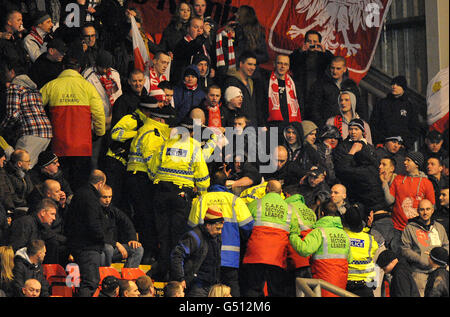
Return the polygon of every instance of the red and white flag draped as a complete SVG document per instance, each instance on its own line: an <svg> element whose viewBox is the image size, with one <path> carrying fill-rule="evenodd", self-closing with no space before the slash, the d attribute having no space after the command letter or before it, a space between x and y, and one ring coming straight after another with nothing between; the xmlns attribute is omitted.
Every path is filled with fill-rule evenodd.
<svg viewBox="0 0 450 317"><path fill-rule="evenodd" d="M436 130L442 133L449 127L449 68L447 67L438 72L431 80L428 84L427 89L427 122L430 129Z"/></svg>
<svg viewBox="0 0 450 317"><path fill-rule="evenodd" d="M130 15L131 24L132 40L134 56L134 60L135 68L140 70L144 72L145 76L148 77L149 75L149 67L153 64L150 58L143 39L138 28L134 17Z"/></svg>
<svg viewBox="0 0 450 317"><path fill-rule="evenodd" d="M288 54L303 45L305 33L309 30L316 30L321 33L323 46L335 55L346 56L350 77L358 82L365 76L369 69L378 43L384 22L392 0L274 0L270 1L254 0L215 0L211 16L223 26L225 21L230 20L236 8L242 5L248 5L254 8L259 21L264 28L270 57L272 61L262 66L270 69L277 54L282 53ZM169 9L168 1L163 1L164 5L159 5L160 1L146 1L146 4L135 4L143 11L146 31L154 34L161 33L167 25L171 15Z"/></svg>

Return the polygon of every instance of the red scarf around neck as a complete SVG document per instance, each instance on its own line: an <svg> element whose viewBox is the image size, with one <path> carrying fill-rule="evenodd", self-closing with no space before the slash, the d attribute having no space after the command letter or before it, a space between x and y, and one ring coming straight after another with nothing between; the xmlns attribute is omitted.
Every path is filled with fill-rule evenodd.
<svg viewBox="0 0 450 317"><path fill-rule="evenodd" d="M35 26L34 25L31 29L30 33L29 34L37 40L40 46L41 44L41 47L44 43L44 40L39 34Z"/></svg>
<svg viewBox="0 0 450 317"><path fill-rule="evenodd" d="M114 105L114 101L115 101L112 95L113 95L114 92L117 91L117 86L116 82L112 79L111 75L111 71L108 71L106 75L101 75L99 78L99 79L109 98L110 104L112 106Z"/></svg>
<svg viewBox="0 0 450 317"><path fill-rule="evenodd" d="M269 116L268 121L283 121L282 113L280 107L280 102L278 80L273 71L270 78L268 95L269 99ZM302 122L299 106L298 100L296 95L296 91L293 80L291 78L287 73L285 77L285 82L286 96L288 108L289 118L289 122Z"/></svg>
<svg viewBox="0 0 450 317"><path fill-rule="evenodd" d="M217 106L213 107L209 106L207 107L208 113L208 126L211 127L222 127L221 116L221 112L220 110L221 104L220 102Z"/></svg>

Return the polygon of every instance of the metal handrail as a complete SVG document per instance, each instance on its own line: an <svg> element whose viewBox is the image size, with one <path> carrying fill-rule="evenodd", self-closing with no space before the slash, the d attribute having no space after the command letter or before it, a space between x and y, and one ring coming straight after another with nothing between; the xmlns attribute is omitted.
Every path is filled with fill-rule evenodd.
<svg viewBox="0 0 450 317"><path fill-rule="evenodd" d="M296 289L297 297L304 297L302 296L311 297L321 297L321 290L322 288L332 293L341 297L360 297L353 293L338 287L328 282L321 279L303 278L296 278Z"/></svg>

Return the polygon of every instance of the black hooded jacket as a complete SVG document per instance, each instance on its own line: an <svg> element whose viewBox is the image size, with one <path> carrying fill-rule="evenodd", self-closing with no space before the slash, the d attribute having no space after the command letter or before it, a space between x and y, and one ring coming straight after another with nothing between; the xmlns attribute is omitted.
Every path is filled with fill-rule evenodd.
<svg viewBox="0 0 450 317"><path fill-rule="evenodd" d="M376 154L372 145L368 144L364 144L362 149L354 155L348 154L354 143L348 138L339 144L335 151L334 160L335 169L337 177L347 189L348 196L351 203L360 203L364 205L367 213L371 211L384 210L386 206L384 194L379 176Z"/></svg>
<svg viewBox="0 0 450 317"><path fill-rule="evenodd" d="M367 105L362 100L359 88L355 82L346 76L344 76L340 88L339 88L329 74L328 70L324 75L314 83L308 93L306 107L306 117L310 120L316 123L317 126L322 127L328 118L341 114L338 99L341 90L346 90L351 92L355 95L357 102L356 107L356 111L362 120L368 121L368 112Z"/></svg>

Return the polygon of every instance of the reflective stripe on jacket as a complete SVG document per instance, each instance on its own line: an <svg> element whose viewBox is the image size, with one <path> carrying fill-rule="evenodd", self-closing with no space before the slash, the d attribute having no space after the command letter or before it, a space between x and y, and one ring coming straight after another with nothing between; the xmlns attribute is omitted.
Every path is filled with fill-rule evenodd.
<svg viewBox="0 0 450 317"><path fill-rule="evenodd" d="M301 231L301 236L305 237L311 230L316 221L316 216L313 210L311 210L305 203L304 198L301 194L297 194L289 197L284 200L288 203L293 206L293 216L292 221L298 221L299 230ZM306 257L301 256L295 251L289 242L288 251L288 266L292 269L309 266L310 256Z"/></svg>
<svg viewBox="0 0 450 317"><path fill-rule="evenodd" d="M350 249L350 242L346 232L342 229L342 225L340 217L325 216L319 219L314 226L314 229L302 240L299 236L294 233L290 235L290 240L293 247L300 255L305 256L312 255L311 262L311 270L314 278L322 279L343 289L346 288L348 273L348 263L352 262L352 257ZM322 296L333 296L332 293L322 290Z"/></svg>
<svg viewBox="0 0 450 317"><path fill-rule="evenodd" d="M364 281L368 282L373 281L376 275L375 268L375 264L373 260L375 254L378 249L378 245L373 236L369 234L362 231L357 233L349 230L345 229L349 237L350 241L350 245L353 261L349 265L349 269L348 280L357 281Z"/></svg>
<svg viewBox="0 0 450 317"><path fill-rule="evenodd" d="M238 268L240 257L240 229L248 236L252 229L254 221L247 206L242 199L229 192L208 192L193 200L191 211L189 216L188 223L191 227L204 223L203 219L208 208L213 205L220 207L225 221L222 233L221 262L221 266Z"/></svg>
<svg viewBox="0 0 450 317"><path fill-rule="evenodd" d="M149 163L153 156L169 137L170 135L170 129L168 125L149 118L147 118L142 127L138 131L131 144L128 158L127 171L149 173Z"/></svg>
<svg viewBox="0 0 450 317"><path fill-rule="evenodd" d="M291 224L292 210L292 206L288 205L278 193L268 193L262 198L254 201L248 205L249 209L255 220L253 227L252 233L248 241L246 253L242 263L259 263L273 265L286 268L286 263L289 240L289 235Z"/></svg>
<svg viewBox="0 0 450 317"><path fill-rule="evenodd" d="M205 194L210 183L209 171L203 156L200 143L187 135L178 135L166 141L157 151L158 155L153 155L149 165L149 174L151 179L153 179L155 184L161 181L170 182L179 186L184 186L192 188L196 186L200 194Z"/></svg>
<svg viewBox="0 0 450 317"><path fill-rule="evenodd" d="M145 122L147 118L138 108L133 114L123 116L111 130L111 141L116 142L124 143L132 139L137 136L138 132L138 120ZM127 165L127 160L122 156L117 154L110 148L109 148L106 155L114 158L118 160L125 166Z"/></svg>

